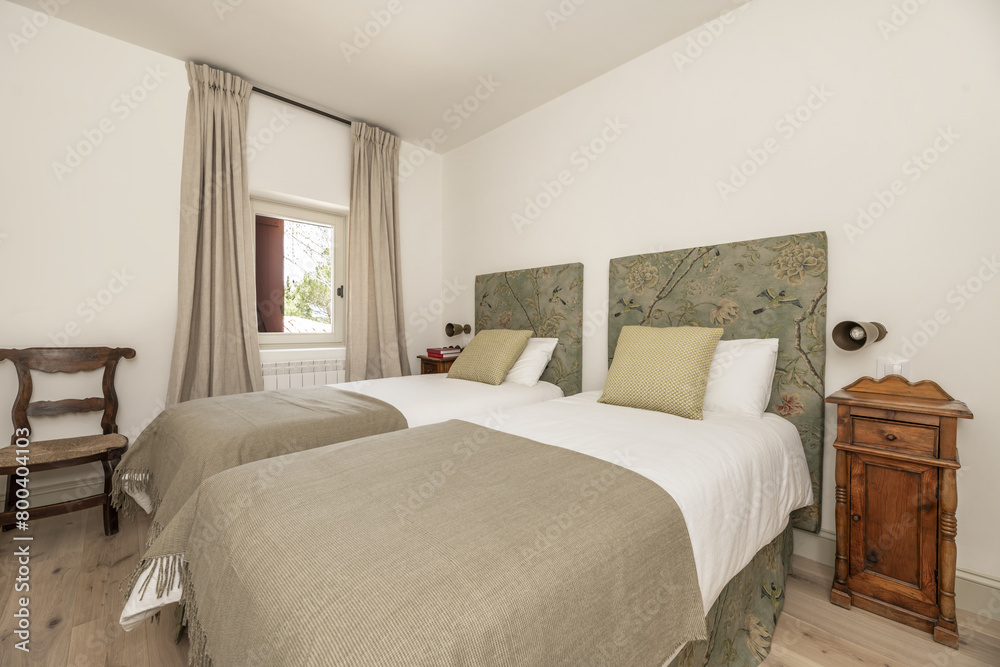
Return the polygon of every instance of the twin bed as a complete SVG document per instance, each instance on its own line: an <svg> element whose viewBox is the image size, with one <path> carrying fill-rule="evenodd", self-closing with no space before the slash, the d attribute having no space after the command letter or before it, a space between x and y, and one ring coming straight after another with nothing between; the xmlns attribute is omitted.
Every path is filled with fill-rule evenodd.
<svg viewBox="0 0 1000 667"><path fill-rule="evenodd" d="M477 309L477 328L494 319L504 328L531 330L535 337L557 341L548 358L525 350L505 381L497 386L434 375L367 380L320 387L252 393L190 401L163 411L137 438L114 471L112 502L128 517L141 510L154 516L147 542L151 543L206 478L240 465L372 435L498 411L578 393L582 383L581 350L583 266L579 263L479 276L476 283L483 295Z"/></svg>
<svg viewBox="0 0 1000 667"><path fill-rule="evenodd" d="M612 355L623 325L724 327L727 346L716 349L703 420L597 402L601 392L580 393L582 266L572 265L481 276L476 279L477 328L527 328L560 341L544 375L566 398L490 406L492 412L424 418L397 405L409 427L252 461L204 478L157 531L141 564L125 587L130 595L121 622L129 628L172 601L184 601L195 664L709 664L758 664L766 655L781 606L791 547L791 526L818 531L826 287L825 234L814 233L612 260L608 346ZM767 413L744 410L730 369L745 369L751 348L731 339L778 339L764 391ZM410 395L402 380L366 382L352 390L386 398L398 391Z"/></svg>

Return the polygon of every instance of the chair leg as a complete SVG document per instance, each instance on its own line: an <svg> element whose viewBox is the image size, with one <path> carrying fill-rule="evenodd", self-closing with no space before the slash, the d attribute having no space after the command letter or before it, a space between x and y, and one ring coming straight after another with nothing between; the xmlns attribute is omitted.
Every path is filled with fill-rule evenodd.
<svg viewBox="0 0 1000 667"><path fill-rule="evenodd" d="M120 456L109 460L102 460L105 477L104 493L105 501L103 508L104 516L104 531L106 536L116 535L119 530L118 511L113 507L111 502L112 482L112 477L116 467L120 461Z"/></svg>
<svg viewBox="0 0 1000 667"><path fill-rule="evenodd" d="M8 475L5 500L4 501L4 514L15 509L16 493L16 482L17 476L12 474ZM2 532L7 532L11 530L16 526L12 523L2 527Z"/></svg>

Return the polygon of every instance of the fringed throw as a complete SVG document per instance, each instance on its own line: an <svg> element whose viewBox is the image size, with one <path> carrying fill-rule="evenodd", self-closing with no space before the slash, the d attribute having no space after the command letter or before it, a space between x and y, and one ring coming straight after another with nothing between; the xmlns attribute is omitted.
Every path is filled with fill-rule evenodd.
<svg viewBox="0 0 1000 667"><path fill-rule="evenodd" d="M664 490L639 474L598 459L459 421L453 421L302 452L282 459L280 467L260 460L208 478L154 543L126 587L162 595L179 576L194 665L264 664L275 667L308 665L408 664L417 667L476 664L661 664L686 642L706 638L705 618L687 526L678 506Z"/></svg>
<svg viewBox="0 0 1000 667"><path fill-rule="evenodd" d="M239 465L362 437L407 428L405 417L396 408L378 399L331 387L322 386L300 389L260 392L193 400L173 406L162 412L144 429L124 455L113 476L112 505L128 516L133 516L141 509L155 516L156 522L149 535L150 543L206 478Z"/></svg>

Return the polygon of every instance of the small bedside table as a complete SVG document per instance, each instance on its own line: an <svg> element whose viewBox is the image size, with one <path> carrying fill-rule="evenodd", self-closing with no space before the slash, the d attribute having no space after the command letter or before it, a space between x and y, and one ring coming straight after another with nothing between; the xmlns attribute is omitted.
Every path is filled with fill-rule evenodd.
<svg viewBox="0 0 1000 667"><path fill-rule="evenodd" d="M418 358L421 362L421 374L433 374L446 373L450 370L455 358L450 358L446 359L430 357L426 355L418 355Z"/></svg>
<svg viewBox="0 0 1000 667"><path fill-rule="evenodd" d="M955 612L957 471L959 464L956 432L958 418L973 418L965 403L955 400L933 381L911 383L896 374L877 380L866 376L825 399L837 405L836 472L836 564L830 602L848 609L853 605L932 634L935 641L957 649L959 640Z"/></svg>

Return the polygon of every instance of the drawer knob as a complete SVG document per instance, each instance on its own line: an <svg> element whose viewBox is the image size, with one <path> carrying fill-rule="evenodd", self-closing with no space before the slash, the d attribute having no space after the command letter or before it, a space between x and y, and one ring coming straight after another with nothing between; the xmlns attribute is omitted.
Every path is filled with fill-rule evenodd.
<svg viewBox="0 0 1000 667"><path fill-rule="evenodd" d="M897 436L891 433L886 435L886 439L890 441L894 441L897 440Z"/></svg>
<svg viewBox="0 0 1000 667"><path fill-rule="evenodd" d="M852 517L851 517L854 522L856 522L860 521L861 517L859 514L853 514Z"/></svg>

